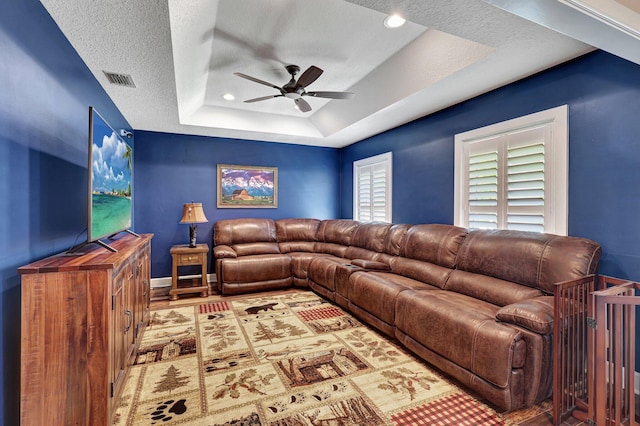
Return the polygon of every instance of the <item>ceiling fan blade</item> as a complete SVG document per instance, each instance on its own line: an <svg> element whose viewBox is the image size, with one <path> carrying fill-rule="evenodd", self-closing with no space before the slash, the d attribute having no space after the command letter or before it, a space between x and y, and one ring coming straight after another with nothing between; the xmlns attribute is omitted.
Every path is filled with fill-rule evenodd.
<svg viewBox="0 0 640 426"><path fill-rule="evenodd" d="M314 92L307 92L303 95L322 98L337 99L353 99L355 96L355 94L350 92L343 92L321 91Z"/></svg>
<svg viewBox="0 0 640 426"><path fill-rule="evenodd" d="M309 85L315 81L323 72L323 70L317 67L312 65L306 70L302 74L297 81L297 85L298 84L302 86L305 87Z"/></svg>
<svg viewBox="0 0 640 426"><path fill-rule="evenodd" d="M298 108L301 112L307 112L311 111L311 107L306 101L301 98L298 98L294 100Z"/></svg>
<svg viewBox="0 0 640 426"><path fill-rule="evenodd" d="M281 91L280 87L273 84L256 78L242 73L236 72L233 74L251 81L271 87Z"/></svg>
<svg viewBox="0 0 640 426"><path fill-rule="evenodd" d="M269 95L271 96L266 96L247 100L243 101L246 103L250 103L262 101L278 97L283 97L283 95Z"/></svg>

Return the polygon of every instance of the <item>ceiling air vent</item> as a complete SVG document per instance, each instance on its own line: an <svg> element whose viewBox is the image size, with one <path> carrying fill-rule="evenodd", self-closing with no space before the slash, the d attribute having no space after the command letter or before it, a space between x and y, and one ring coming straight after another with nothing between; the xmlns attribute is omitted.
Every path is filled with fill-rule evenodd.
<svg viewBox="0 0 640 426"><path fill-rule="evenodd" d="M105 75L110 83L115 85L134 88L136 87L131 76L126 74L113 73L105 71L102 71Z"/></svg>

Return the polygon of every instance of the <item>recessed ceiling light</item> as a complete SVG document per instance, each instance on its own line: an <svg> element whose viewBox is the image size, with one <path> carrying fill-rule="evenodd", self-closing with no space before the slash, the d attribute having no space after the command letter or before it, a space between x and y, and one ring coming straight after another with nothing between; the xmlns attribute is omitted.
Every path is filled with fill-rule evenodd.
<svg viewBox="0 0 640 426"><path fill-rule="evenodd" d="M406 22L405 19L400 16L396 14L392 14L394 15L389 15L384 21L384 25L388 28L397 28L401 26Z"/></svg>
<svg viewBox="0 0 640 426"><path fill-rule="evenodd" d="M228 101L231 101L235 99L235 96L229 93L223 95L223 98Z"/></svg>

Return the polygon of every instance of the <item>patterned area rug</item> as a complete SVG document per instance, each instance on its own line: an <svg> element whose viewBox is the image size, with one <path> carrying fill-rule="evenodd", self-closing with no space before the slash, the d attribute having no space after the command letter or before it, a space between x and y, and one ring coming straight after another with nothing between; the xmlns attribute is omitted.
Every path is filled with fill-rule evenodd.
<svg viewBox="0 0 640 426"><path fill-rule="evenodd" d="M356 426L371 425L504 425L510 422L397 346L362 324L344 311L313 293L307 291L275 296L251 297L231 302L218 302L153 311L150 325L147 329L126 382L121 406L117 409L115 425L137 425L183 424L190 425Z"/></svg>

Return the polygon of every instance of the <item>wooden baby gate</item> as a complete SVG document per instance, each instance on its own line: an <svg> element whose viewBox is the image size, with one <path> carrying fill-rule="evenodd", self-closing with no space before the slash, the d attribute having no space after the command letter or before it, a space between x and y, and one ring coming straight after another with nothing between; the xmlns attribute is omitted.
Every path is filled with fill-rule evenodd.
<svg viewBox="0 0 640 426"><path fill-rule="evenodd" d="M635 343L636 306L640 305L640 284L633 282L605 276L590 276L582 279L556 284L554 315L554 425L558 425L572 415L590 425L604 426L621 425L640 426L636 417L635 394Z"/></svg>

